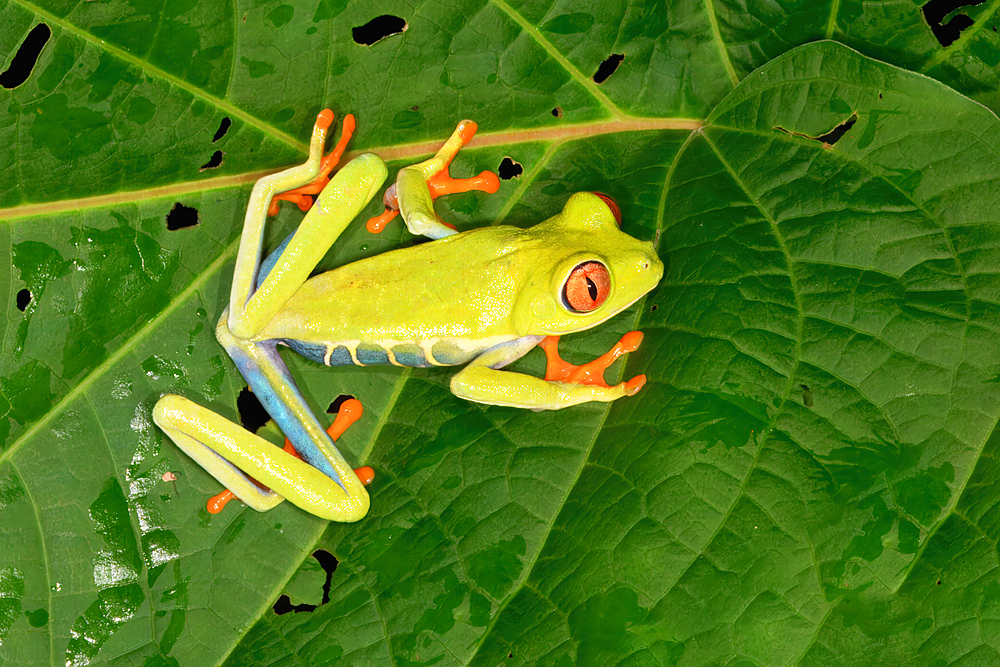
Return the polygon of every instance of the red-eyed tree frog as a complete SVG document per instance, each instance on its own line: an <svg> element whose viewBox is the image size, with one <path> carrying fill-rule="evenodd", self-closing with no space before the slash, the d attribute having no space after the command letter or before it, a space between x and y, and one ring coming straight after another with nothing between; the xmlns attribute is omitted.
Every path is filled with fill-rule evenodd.
<svg viewBox="0 0 1000 667"><path fill-rule="evenodd" d="M364 154L347 163L329 182L326 175L343 149L352 119L332 159L323 160L322 149L333 115L328 109L317 117L306 163L258 180L250 196L228 306L217 323L216 334L253 391L303 459L284 451L223 417L178 395L163 395L154 408L154 420L178 446L244 502L259 511L269 510L284 499L322 518L346 522L361 520L369 508L368 492L303 399L277 350L280 344L326 366L384 364L418 367L467 364L449 383L454 395L475 402L540 410L559 409L591 401L609 401L636 393L645 381L644 375L611 387L603 384L602 370L621 353L635 348L641 335L635 334L597 361L577 368L560 362L553 337L593 328L632 304L658 284L664 268L651 243L636 240L619 229L618 208L608 197L582 192L571 196L560 213L528 230L499 224L457 234L435 215L432 199L443 190L477 187L447 176L448 164L476 130L473 122L464 120L433 158L401 170L384 198L390 218L398 210L410 232L435 240L372 257L311 277L310 273L341 233L375 195L388 174L384 162L375 154ZM262 262L263 227L276 194L293 200L323 189L295 232ZM545 379L501 369L542 343L551 362ZM495 181L478 189L497 189Z"/></svg>

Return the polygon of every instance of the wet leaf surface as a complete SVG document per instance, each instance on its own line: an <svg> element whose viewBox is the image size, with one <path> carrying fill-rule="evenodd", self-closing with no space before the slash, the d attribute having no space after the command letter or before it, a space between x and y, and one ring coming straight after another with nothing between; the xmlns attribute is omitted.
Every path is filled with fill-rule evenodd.
<svg viewBox="0 0 1000 667"><path fill-rule="evenodd" d="M471 2L449 5L149 3L8 3L0 7L0 44L7 69L33 28L44 22L52 33L27 76L0 103L0 241L8 300L0 376L0 663L17 665L362 664L945 664L998 662L997 491L1000 247L996 240L1000 123L992 112L938 81L997 109L998 47L991 4L962 7L957 37L943 48L918 5L784 3L777 6L676 3L627 8ZM242 380L212 336L226 299L247 195L259 175L301 161L314 114L325 106L359 117L352 151L375 150L395 168L426 155L464 116L480 122L480 137L454 163L458 176L515 163L523 170L491 197L472 192L440 202L441 216L463 230L493 221L527 226L555 213L574 190L605 191L620 204L625 231L655 242L668 269L660 286L627 313L591 331L564 339L564 356L575 364L602 353L630 328L645 331L643 346L610 374L650 378L635 398L546 414L469 404L449 395L451 369L323 368L286 354L296 379L319 416L342 394L360 398L366 414L339 442L351 462L375 467L372 512L358 525L328 525L286 505L264 515L233 505L213 517L204 506L220 487L154 428L150 408L161 393L178 392L237 421ZM396 223L378 237L352 225L323 262L331 267L415 241ZM405 27L364 44L352 32L384 16L401 18ZM267 233L272 247L302 216L286 203ZM624 54L600 85L592 77L603 61ZM517 368L539 374L543 355L533 351Z"/></svg>

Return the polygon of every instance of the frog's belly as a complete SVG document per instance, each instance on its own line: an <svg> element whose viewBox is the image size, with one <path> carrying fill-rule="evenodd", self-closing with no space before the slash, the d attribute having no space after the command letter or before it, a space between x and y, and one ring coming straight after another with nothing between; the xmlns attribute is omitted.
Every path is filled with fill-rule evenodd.
<svg viewBox="0 0 1000 667"><path fill-rule="evenodd" d="M496 336L484 339L470 340L438 338L418 342L408 341L382 341L376 342L354 341L331 343L319 343L285 339L280 341L308 359L328 366L389 364L410 367L448 366L465 364L491 347L515 340L517 336Z"/></svg>

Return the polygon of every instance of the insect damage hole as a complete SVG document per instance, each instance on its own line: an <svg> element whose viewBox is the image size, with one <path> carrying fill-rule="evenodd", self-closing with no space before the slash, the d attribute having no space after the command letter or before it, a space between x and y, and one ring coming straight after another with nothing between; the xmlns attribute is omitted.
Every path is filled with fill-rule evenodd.
<svg viewBox="0 0 1000 667"><path fill-rule="evenodd" d="M499 177L504 180L509 180L520 176L523 172L523 166L509 157L504 157L497 170Z"/></svg>
<svg viewBox="0 0 1000 667"><path fill-rule="evenodd" d="M551 112L553 116L557 118L561 118L563 115L563 110L561 106L557 106L553 108Z"/></svg>
<svg viewBox="0 0 1000 667"><path fill-rule="evenodd" d="M944 19L957 10L964 7L972 7L983 4L986 0L931 0L922 6L921 11L924 18L935 37L942 47L947 47L957 40L963 31L974 24L974 20L965 14L959 13L943 24Z"/></svg>
<svg viewBox="0 0 1000 667"><path fill-rule="evenodd" d="M600 84L607 80L618 68L621 63L625 58L625 54L612 54L601 63L593 77L595 83Z"/></svg>
<svg viewBox="0 0 1000 667"><path fill-rule="evenodd" d="M195 208L186 206L177 201L166 217L166 221L168 230L172 231L195 226L199 224L198 212Z"/></svg>
<svg viewBox="0 0 1000 667"><path fill-rule="evenodd" d="M357 398L351 395L342 394L335 399L329 406L327 410L327 414L335 414L339 413L341 407L346 401L351 400Z"/></svg>
<svg viewBox="0 0 1000 667"><path fill-rule="evenodd" d="M339 560L329 552L323 549L318 549L312 554L323 569L325 573L325 581L322 588L322 593L321 606L330 602L330 592L332 581L332 576L337 568Z"/></svg>
<svg viewBox="0 0 1000 667"><path fill-rule="evenodd" d="M373 19L364 25L352 28L352 35L355 42L362 45L370 46L390 36L404 32L408 29L408 23L400 17L391 15L383 15Z"/></svg>
<svg viewBox="0 0 1000 667"><path fill-rule="evenodd" d="M819 142L827 146L831 146L835 144L854 126L858 119L857 113L853 112L850 117L840 123L828 132L821 135L814 136L804 133L788 130L780 126L775 126L773 129L795 136Z"/></svg>
<svg viewBox="0 0 1000 667"><path fill-rule="evenodd" d="M18 49L12 60L8 69L0 74L0 85L7 89L12 89L24 83L30 75L43 48L51 36L51 29L44 23L39 23L29 33Z"/></svg>
<svg viewBox="0 0 1000 667"><path fill-rule="evenodd" d="M332 576L336 569L339 562L331 553L323 549L317 549L312 555L317 561L325 573L325 579L322 589L322 597L319 605L306 603L292 604L290 597L286 594L281 595L272 607L275 614L282 615L292 612L297 613L314 611L317 607L330 603L330 592L332 581Z"/></svg>
<svg viewBox="0 0 1000 667"><path fill-rule="evenodd" d="M224 137L230 128L232 123L231 119L227 116L222 119L220 123L220 127L215 134L212 140L213 143L218 141Z"/></svg>
<svg viewBox="0 0 1000 667"><path fill-rule="evenodd" d="M265 424L270 420L270 416L248 386L242 390L237 398L237 408L242 426L250 432L255 433Z"/></svg>
<svg viewBox="0 0 1000 667"><path fill-rule="evenodd" d="M19 291L16 296L16 304L18 309L23 312L26 310L32 299L32 295L29 289L26 288Z"/></svg>
<svg viewBox="0 0 1000 667"><path fill-rule="evenodd" d="M224 152L217 149L208 162L200 167L199 172L201 172L217 168L223 163Z"/></svg>

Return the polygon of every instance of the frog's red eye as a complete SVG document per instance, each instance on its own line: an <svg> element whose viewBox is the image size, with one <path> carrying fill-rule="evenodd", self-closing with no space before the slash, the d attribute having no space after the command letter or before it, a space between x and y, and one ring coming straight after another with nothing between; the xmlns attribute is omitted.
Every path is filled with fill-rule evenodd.
<svg viewBox="0 0 1000 667"><path fill-rule="evenodd" d="M576 266L570 274L563 288L563 296L565 304L574 312L589 312L595 310L605 302L610 290L610 275L605 265L596 261L587 261Z"/></svg>
<svg viewBox="0 0 1000 667"><path fill-rule="evenodd" d="M609 208L615 219L619 228L621 227L621 223L622 221L620 209L615 200L608 195L598 192L591 193L602 199Z"/></svg>

